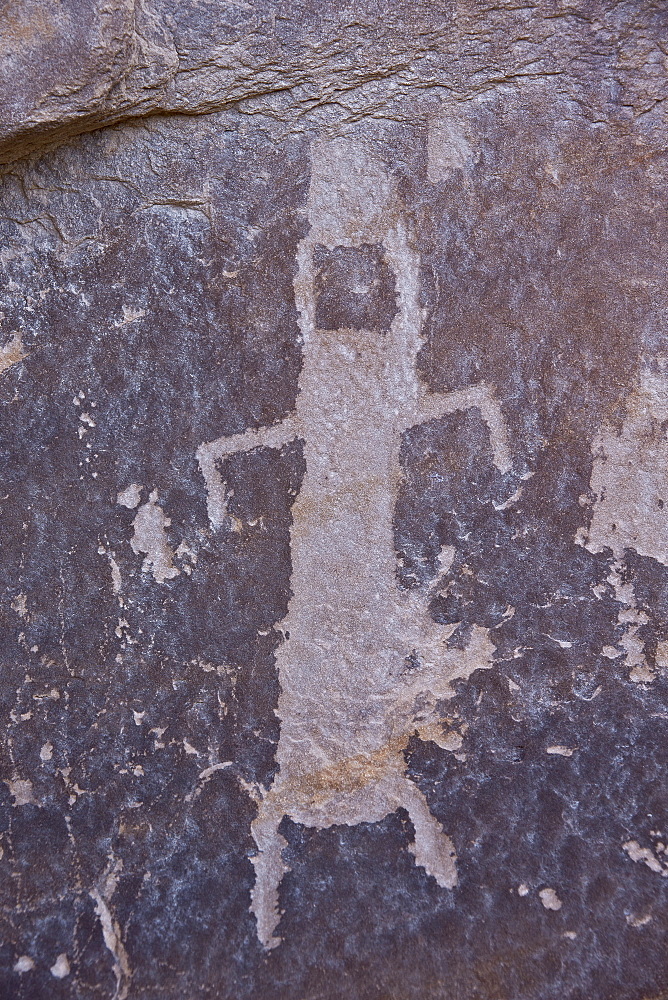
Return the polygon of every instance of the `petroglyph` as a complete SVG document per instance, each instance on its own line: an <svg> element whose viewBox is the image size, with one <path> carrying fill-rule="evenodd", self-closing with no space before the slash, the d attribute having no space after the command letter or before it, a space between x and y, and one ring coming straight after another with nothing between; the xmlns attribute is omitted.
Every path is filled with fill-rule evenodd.
<svg viewBox="0 0 668 1000"><path fill-rule="evenodd" d="M299 246L295 292L303 344L303 362L295 414L279 424L203 444L197 454L207 487L209 518L214 529L226 523L226 491L220 463L230 454L262 447L276 448L297 437L303 440L307 472L291 513L292 597L281 630L286 638L276 654L281 688L278 706L281 728L277 756L280 772L261 802L252 828L257 848L252 906L260 939L267 949L278 944L278 888L286 866L281 854L286 843L277 830L284 815L313 828L377 821L401 807L407 810L416 833L411 848L417 862L445 888L457 882L455 849L416 786L406 777L403 751L413 733L449 744L440 724L439 704L453 696L452 681L492 665L493 646L486 628L474 627L466 650L446 648L452 630L435 624L426 610L432 590L400 592L397 587L392 518L399 484L401 435L413 426L462 410L477 409L487 423L495 464L503 474L512 467L504 421L491 387L482 383L440 396L429 392L415 372L423 319L419 301L419 259L408 238L395 185L382 164L357 143L338 140L314 144L308 207L310 230ZM346 290L348 326L326 331L316 326L317 295L326 285L316 267L332 257L354 261L359 280ZM387 333L371 326L367 306L375 281L391 287L387 272L393 277L396 306ZM441 578L450 568L454 551L443 552Z"/></svg>

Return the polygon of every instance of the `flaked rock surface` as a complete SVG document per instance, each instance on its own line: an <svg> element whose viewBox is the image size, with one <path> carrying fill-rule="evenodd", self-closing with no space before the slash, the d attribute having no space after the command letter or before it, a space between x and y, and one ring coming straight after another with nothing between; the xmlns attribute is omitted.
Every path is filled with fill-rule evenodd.
<svg viewBox="0 0 668 1000"><path fill-rule="evenodd" d="M665 941L668 922L668 408L667 13L662 2L424 3L115 2L24 2L0 6L0 322L0 997L99 1000L659 1000L668 990Z"/></svg>

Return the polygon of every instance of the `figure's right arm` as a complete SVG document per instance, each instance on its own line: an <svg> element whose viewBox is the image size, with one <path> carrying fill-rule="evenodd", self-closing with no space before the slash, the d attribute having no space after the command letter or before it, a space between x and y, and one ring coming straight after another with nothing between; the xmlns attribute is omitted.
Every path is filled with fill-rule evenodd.
<svg viewBox="0 0 668 1000"><path fill-rule="evenodd" d="M261 447L280 448L299 435L297 418L289 417L279 423L268 427L260 427L238 434L221 437L213 441L200 445L196 453L200 469L205 481L207 490L207 508L210 522L214 530L222 525L227 514L225 486L220 474L217 464L221 459L240 452L248 452Z"/></svg>

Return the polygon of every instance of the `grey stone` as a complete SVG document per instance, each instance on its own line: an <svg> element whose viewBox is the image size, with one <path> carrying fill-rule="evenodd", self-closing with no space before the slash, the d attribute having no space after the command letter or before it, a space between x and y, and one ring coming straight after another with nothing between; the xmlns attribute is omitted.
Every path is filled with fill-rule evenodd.
<svg viewBox="0 0 668 1000"><path fill-rule="evenodd" d="M38 0L5 1L0 13L0 108L0 157L11 159L39 146L45 137L60 138L133 117L169 113L201 114L234 106L252 115L260 109L280 118L300 117L314 110L384 118L388 99L399 94L436 94L466 106L473 98L499 93L510 96L530 85L553 84L554 96L563 101L568 118L582 116L589 121L653 116L666 97L665 48L666 10L660 0L614 3L604 0L519 7L514 0L461 0L436 5L428 0L367 0L359 5L343 2L244 0L61 0L57 5ZM413 101L409 108L391 110L392 116L413 116Z"/></svg>
<svg viewBox="0 0 668 1000"><path fill-rule="evenodd" d="M656 3L338 5L225 3L68 5L3 9L1 213L0 272L0 997L302 1000L657 1000L666 993L665 937L668 918L668 522L668 397L665 7Z"/></svg>

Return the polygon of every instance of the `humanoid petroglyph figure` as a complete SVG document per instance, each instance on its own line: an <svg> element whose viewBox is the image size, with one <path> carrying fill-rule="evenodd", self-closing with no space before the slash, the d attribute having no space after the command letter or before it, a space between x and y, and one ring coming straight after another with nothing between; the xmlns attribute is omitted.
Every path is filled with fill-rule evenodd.
<svg viewBox="0 0 668 1000"><path fill-rule="evenodd" d="M455 849L418 789L406 776L403 752L412 734L439 739L438 703L452 696L451 682L491 663L493 648L486 629L475 627L466 650L447 649L448 629L434 623L427 611L429 593L398 590L392 520L399 482L401 435L410 427L456 411L477 408L487 424L496 466L505 473L511 464L501 411L485 383L442 395L429 393L416 374L416 357L422 342L418 256L408 243L395 186L383 165L358 144L337 139L314 145L308 207L310 231L299 247L295 293L303 342L303 363L295 414L276 425L202 444L197 455L207 485L209 517L214 528L225 523L225 488L219 464L227 455L260 447L279 447L298 436L304 442L306 470L300 493L293 506L291 600L282 628L286 638L278 650L280 739L277 750L278 774L260 804L252 828L257 848L252 906L260 939L267 949L278 944L278 889L286 867L281 854L286 842L277 830L284 815L313 828L378 821L401 806L407 810L416 833L411 849L417 862L445 888L457 884ZM397 305L379 322L364 308L345 326L335 329L336 299L329 312L317 263L336 253L354 255L369 266L359 268L353 294L368 302L374 281L393 287Z"/></svg>

